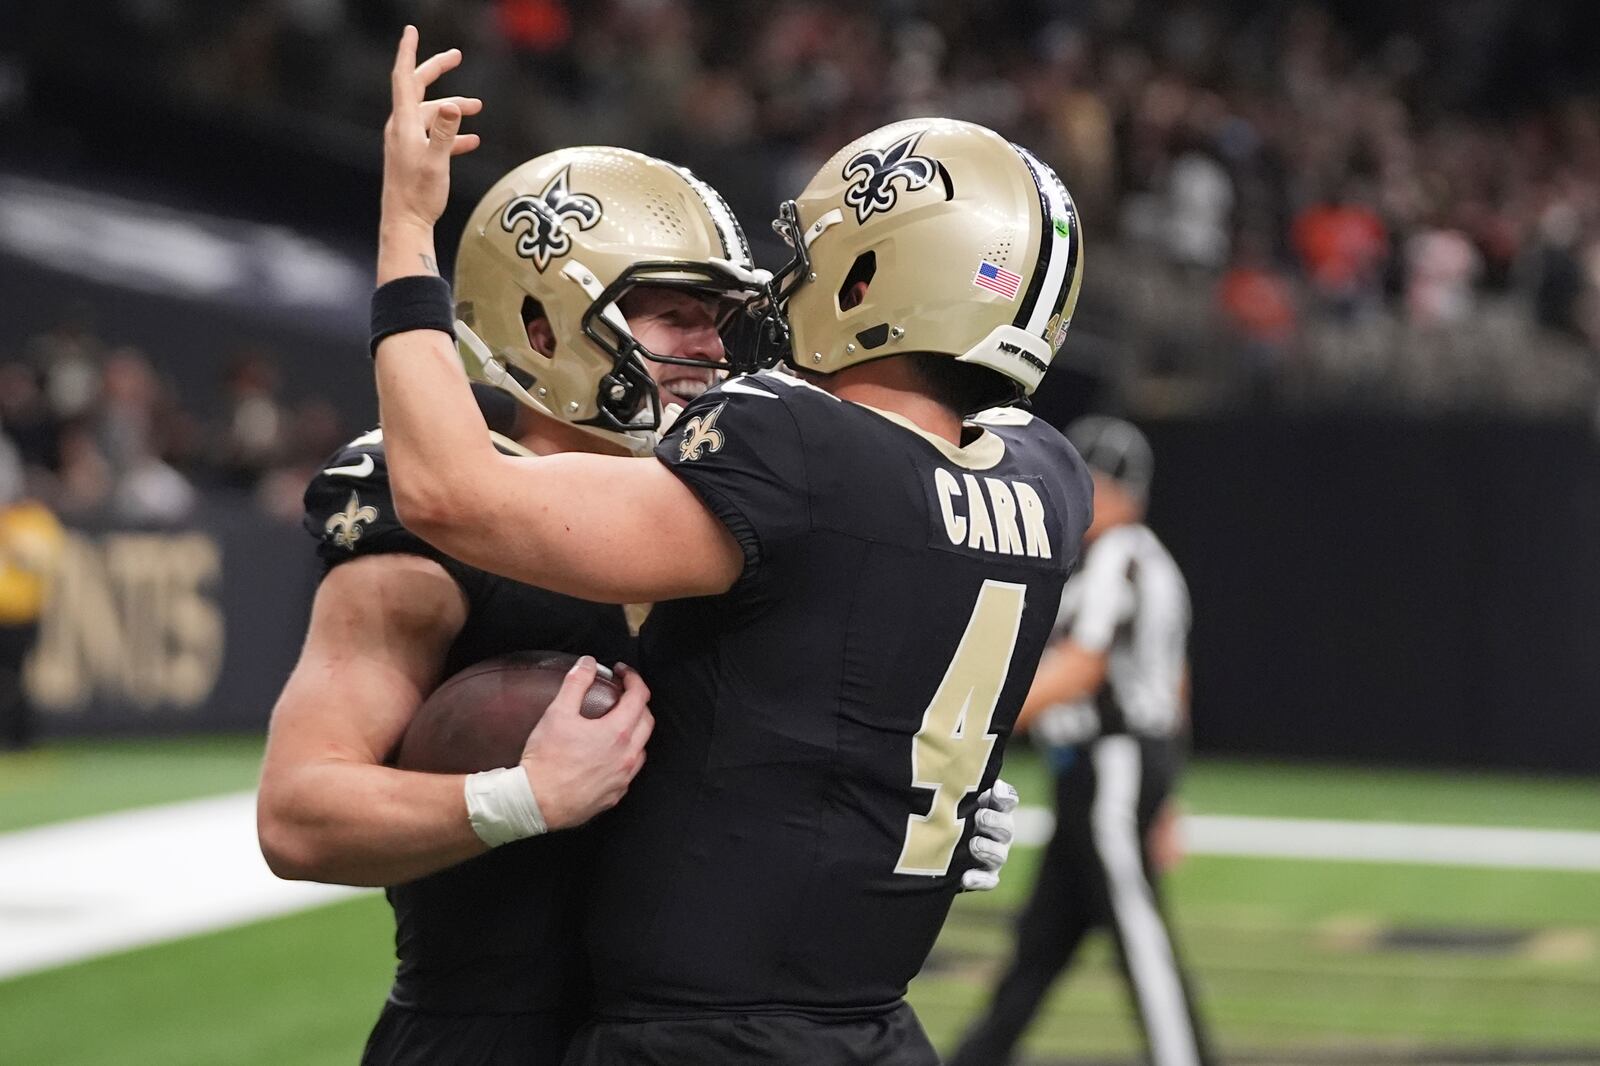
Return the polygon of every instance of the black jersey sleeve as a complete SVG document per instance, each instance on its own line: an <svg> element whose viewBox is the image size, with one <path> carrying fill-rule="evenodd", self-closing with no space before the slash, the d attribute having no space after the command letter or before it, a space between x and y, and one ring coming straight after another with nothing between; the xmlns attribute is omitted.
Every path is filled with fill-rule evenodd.
<svg viewBox="0 0 1600 1066"><path fill-rule="evenodd" d="M656 456L690 486L732 533L744 551L746 575L755 571L775 544L809 530L812 518L800 427L781 386L770 384L756 376L730 379L693 402L656 448Z"/></svg>
<svg viewBox="0 0 1600 1066"><path fill-rule="evenodd" d="M352 441L329 458L305 489L303 528L318 541L317 552L327 570L360 556L399 553L416 555L437 561L475 603L482 593L485 574L438 551L404 526L396 515L380 431L374 431Z"/></svg>

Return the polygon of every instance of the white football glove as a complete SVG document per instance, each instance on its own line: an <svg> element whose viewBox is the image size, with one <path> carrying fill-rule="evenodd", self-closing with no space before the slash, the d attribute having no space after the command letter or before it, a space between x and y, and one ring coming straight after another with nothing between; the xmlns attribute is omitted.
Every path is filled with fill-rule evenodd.
<svg viewBox="0 0 1600 1066"><path fill-rule="evenodd" d="M1016 788L998 778L993 787L979 795L973 819L975 830L968 847L980 866L963 872L962 889L968 891L990 891L998 886L1001 870L1007 860L1015 829L1014 812L1020 802Z"/></svg>

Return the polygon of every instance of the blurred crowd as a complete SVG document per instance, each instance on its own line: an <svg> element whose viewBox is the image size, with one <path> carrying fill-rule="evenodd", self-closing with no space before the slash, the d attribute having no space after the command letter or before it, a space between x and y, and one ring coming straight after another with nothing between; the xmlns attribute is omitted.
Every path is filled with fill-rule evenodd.
<svg viewBox="0 0 1600 1066"><path fill-rule="evenodd" d="M288 521L298 521L304 487L323 460L348 434L332 404L318 396L291 403L282 396L277 364L269 352L245 349L219 367L218 402L208 418L181 405L177 388L142 351L99 334L86 307L65 314L59 324L0 361L0 503L22 498L38 500L68 521L155 527L190 519L206 490L252 496L264 512Z"/></svg>
<svg viewBox="0 0 1600 1066"><path fill-rule="evenodd" d="M987 4L954 0L259 0L223 5L191 0L121 0L115 56L166 72L171 90L207 106L296 112L368 133L383 117L396 26L417 22L425 46L461 45L469 58L448 89L482 96L487 163L506 166L537 151L568 143L621 143L688 161L741 188L725 190L746 215L796 190L832 150L874 125L905 116L942 113L988 124L1039 150L1075 190L1091 245L1085 308L1112 308L1128 326L1122 363L1179 398L1184 378L1208 377L1232 388L1199 393L1198 405L1393 402L1409 407L1557 412L1596 407L1600 389L1600 80L1600 7L1584 0L1492 0L1404 5L1332 0L1016 0Z"/></svg>

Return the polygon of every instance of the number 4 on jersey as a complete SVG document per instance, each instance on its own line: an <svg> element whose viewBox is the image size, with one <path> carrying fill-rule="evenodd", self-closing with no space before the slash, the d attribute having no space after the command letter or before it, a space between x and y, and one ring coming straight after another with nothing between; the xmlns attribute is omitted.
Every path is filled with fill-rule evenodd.
<svg viewBox="0 0 1600 1066"><path fill-rule="evenodd" d="M908 815L906 835L895 873L922 875L946 875L966 821L956 816L960 799L978 788L996 738L988 731L1008 672L1024 608L1026 585L987 580L981 589L972 614L953 657L915 735L912 755L913 787L934 790L928 813Z"/></svg>

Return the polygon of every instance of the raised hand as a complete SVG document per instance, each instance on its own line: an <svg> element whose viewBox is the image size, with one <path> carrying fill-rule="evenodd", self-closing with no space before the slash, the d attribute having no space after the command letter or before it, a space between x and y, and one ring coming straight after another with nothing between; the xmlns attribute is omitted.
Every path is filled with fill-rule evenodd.
<svg viewBox="0 0 1600 1066"><path fill-rule="evenodd" d="M607 715L597 719L584 718L578 709L597 672L594 658L585 655L569 671L560 691L530 735L522 761L547 826L552 830L579 825L618 803L645 760L644 748L655 723L648 709L649 690L637 671L618 663L613 676L622 683L623 693Z"/></svg>
<svg viewBox="0 0 1600 1066"><path fill-rule="evenodd" d="M418 38L416 28L407 25L400 40L391 76L392 110L384 129L384 170L381 233L391 235L399 228L426 232L431 246L431 229L448 202L450 158L476 149L480 142L477 134L459 132L463 116L479 114L483 103L477 98L451 96L427 101L426 91L439 77L459 65L463 56L457 48L434 55L418 66L416 59ZM413 262L405 272L417 273L420 265Z"/></svg>

